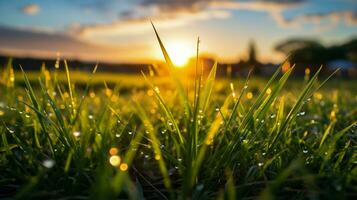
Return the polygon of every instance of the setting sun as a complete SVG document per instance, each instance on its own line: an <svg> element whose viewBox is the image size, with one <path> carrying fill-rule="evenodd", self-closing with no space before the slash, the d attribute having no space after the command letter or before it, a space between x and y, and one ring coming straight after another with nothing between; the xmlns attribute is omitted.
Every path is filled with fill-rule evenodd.
<svg viewBox="0 0 357 200"><path fill-rule="evenodd" d="M189 46L190 45L186 45L183 43L171 43L173 44L168 44L168 45L167 49L170 56L174 65L177 67L184 67L187 63L190 58L194 56L194 49Z"/></svg>

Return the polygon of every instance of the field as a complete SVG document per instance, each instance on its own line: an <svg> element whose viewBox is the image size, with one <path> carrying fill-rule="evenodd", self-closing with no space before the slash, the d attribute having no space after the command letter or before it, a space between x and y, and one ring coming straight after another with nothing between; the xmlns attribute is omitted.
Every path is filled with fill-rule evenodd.
<svg viewBox="0 0 357 200"><path fill-rule="evenodd" d="M229 79L215 79L216 66L207 74L202 74L199 69L194 79L178 77L162 44L161 45L170 73L169 77L158 77L153 73L134 76L100 74L93 66L93 73L72 72L68 66L60 71L52 66L43 67L41 73L14 72L12 64L4 67L1 76L0 111L0 198L37 199L217 199L349 199L357 198L357 156L356 152L357 90L355 80L340 80L333 77L319 77L319 71L315 74L307 73L304 79L293 79L294 68L285 62L281 68L287 69L283 74L280 68L269 80L252 76Z"/></svg>

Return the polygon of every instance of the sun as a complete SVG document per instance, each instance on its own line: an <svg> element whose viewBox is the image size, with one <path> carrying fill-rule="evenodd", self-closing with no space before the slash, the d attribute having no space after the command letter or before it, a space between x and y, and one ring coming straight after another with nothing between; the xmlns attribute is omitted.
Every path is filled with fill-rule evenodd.
<svg viewBox="0 0 357 200"><path fill-rule="evenodd" d="M190 46L183 43L178 43L172 43L167 46L168 52L172 61L175 66L181 68L185 66L189 60L194 54L194 50L190 48Z"/></svg>

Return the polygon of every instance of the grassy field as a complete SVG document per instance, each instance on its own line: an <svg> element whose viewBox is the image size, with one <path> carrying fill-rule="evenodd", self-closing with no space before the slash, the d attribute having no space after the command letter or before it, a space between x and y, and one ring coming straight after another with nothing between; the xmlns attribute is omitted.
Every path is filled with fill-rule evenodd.
<svg viewBox="0 0 357 200"><path fill-rule="evenodd" d="M215 66L208 75L198 75L193 79L178 78L163 45L161 45L170 73L169 77L157 77L150 74L138 76L111 75L98 73L88 74L72 72L66 66L65 74L54 68L43 68L42 73L15 73L9 64L1 73L0 114L0 198L37 199L237 199L349 199L357 198L357 167L356 140L357 100L356 81L343 81L332 78L325 83L317 74L307 74L303 80L289 79L293 71L293 67L282 74L280 69L268 80L251 77L243 77L232 80L215 80Z"/></svg>

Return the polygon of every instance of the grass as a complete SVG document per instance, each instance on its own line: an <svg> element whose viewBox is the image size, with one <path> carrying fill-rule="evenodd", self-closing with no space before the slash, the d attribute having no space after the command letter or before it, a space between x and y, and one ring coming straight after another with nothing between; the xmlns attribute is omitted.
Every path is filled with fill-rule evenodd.
<svg viewBox="0 0 357 200"><path fill-rule="evenodd" d="M65 73L43 67L40 74L21 73L22 78L13 69L11 62L2 71L0 101L0 198L34 199L239 199L308 199L346 199L356 197L357 170L356 165L356 91L352 80L332 89L331 85L324 89L325 80L318 80L319 72L303 80L290 80L294 67L282 74L280 68L268 81L247 77L237 80L215 80L216 66L207 74L203 74L197 63L195 79L184 80L177 74L156 30L157 38L167 63L170 74L169 78L156 77L151 74L145 74L141 77L133 76L109 76L96 72L97 67L93 67L93 73L71 72L66 64Z"/></svg>

